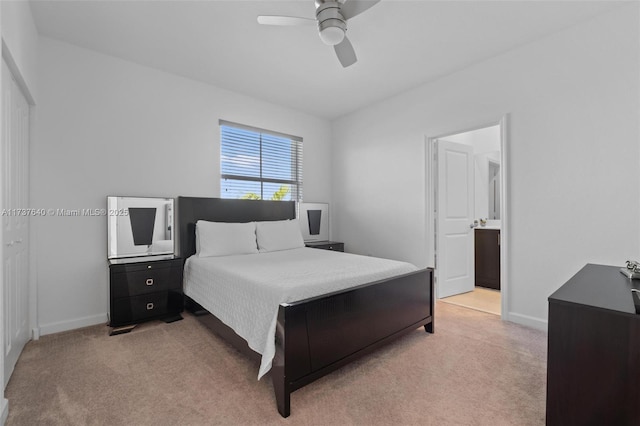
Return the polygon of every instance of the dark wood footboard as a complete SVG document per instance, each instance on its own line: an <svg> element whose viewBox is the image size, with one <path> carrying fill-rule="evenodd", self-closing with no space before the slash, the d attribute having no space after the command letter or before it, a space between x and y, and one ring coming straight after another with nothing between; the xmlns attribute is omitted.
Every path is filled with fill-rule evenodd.
<svg viewBox="0 0 640 426"><path fill-rule="evenodd" d="M279 308L276 336L276 352L271 372L278 409L283 418L290 415L290 393L305 385L376 349L394 339L423 325L428 332L433 333L433 281L431 268L421 271L373 283L347 290L290 304L281 304Z"/></svg>

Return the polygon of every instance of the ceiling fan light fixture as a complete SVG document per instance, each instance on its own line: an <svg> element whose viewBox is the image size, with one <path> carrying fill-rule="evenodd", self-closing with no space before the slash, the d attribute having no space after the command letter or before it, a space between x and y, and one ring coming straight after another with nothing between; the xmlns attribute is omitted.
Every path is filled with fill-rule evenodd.
<svg viewBox="0 0 640 426"><path fill-rule="evenodd" d="M348 67L354 64L357 60L353 46L346 36L347 24L347 20L362 13L382 0L315 0L316 12L316 20L320 38L324 44L333 46L337 57L344 68ZM309 18L273 15L262 15L257 18L259 24L268 25L305 25L313 23L315 21Z"/></svg>
<svg viewBox="0 0 640 426"><path fill-rule="evenodd" d="M334 26L330 26L324 28L320 30L319 34L321 39L325 44L333 46L339 44L344 40L345 36L345 32L342 28Z"/></svg>

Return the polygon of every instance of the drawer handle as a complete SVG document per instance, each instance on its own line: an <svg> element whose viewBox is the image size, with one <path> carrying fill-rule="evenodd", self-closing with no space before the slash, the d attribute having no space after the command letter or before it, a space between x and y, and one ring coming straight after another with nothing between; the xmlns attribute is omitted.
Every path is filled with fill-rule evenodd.
<svg viewBox="0 0 640 426"><path fill-rule="evenodd" d="M152 303L147 303L146 307L148 311L149 310L153 310L154 308L154 304Z"/></svg>
<svg viewBox="0 0 640 426"><path fill-rule="evenodd" d="M154 282L153 278L150 278L146 279L146 285L149 286L153 285L154 283Z"/></svg>

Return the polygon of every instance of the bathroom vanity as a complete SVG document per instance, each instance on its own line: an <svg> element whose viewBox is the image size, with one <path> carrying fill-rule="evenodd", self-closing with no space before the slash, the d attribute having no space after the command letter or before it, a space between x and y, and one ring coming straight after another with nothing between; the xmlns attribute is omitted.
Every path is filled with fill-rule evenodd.
<svg viewBox="0 0 640 426"><path fill-rule="evenodd" d="M500 290L500 231L499 227L486 226L488 227L480 227L475 229L475 285L481 287Z"/></svg>

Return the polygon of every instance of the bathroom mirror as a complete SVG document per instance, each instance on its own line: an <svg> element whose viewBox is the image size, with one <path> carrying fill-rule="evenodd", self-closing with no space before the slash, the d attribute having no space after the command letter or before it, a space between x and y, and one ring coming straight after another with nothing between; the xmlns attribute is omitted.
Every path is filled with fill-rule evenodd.
<svg viewBox="0 0 640 426"><path fill-rule="evenodd" d="M480 153L475 155L475 217L491 220L500 220L500 206L501 202L500 195L501 190L500 185L501 179L500 150Z"/></svg>
<svg viewBox="0 0 640 426"><path fill-rule="evenodd" d="M168 198L109 196L107 200L108 224L108 259L174 254L174 199Z"/></svg>
<svg viewBox="0 0 640 426"><path fill-rule="evenodd" d="M488 157L488 214L487 218L490 220L500 220L500 162Z"/></svg>

